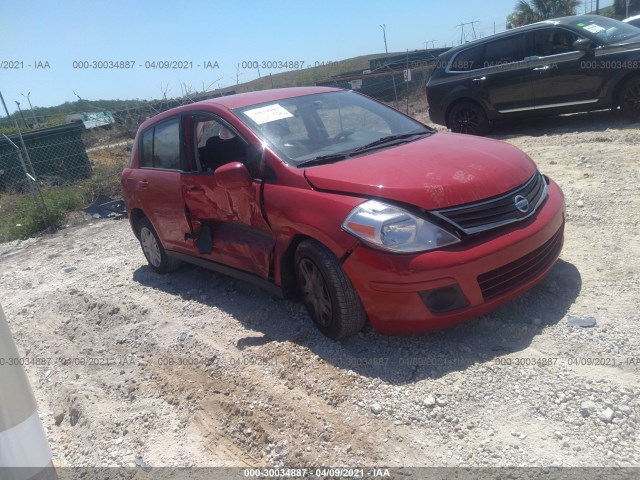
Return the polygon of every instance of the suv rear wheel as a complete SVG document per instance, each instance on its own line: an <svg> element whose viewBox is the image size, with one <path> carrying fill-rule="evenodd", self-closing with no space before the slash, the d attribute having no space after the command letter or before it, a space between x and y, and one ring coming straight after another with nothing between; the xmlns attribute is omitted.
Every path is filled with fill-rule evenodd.
<svg viewBox="0 0 640 480"><path fill-rule="evenodd" d="M326 247L314 240L306 240L301 242L296 251L295 258L296 271L299 287L307 310L320 331L327 336L335 340L342 339L355 334L363 328L366 320L366 316L357 293L349 280L344 273L337 258Z"/></svg>
<svg viewBox="0 0 640 480"><path fill-rule="evenodd" d="M158 273L165 274L177 269L182 264L179 260L169 257L162 245L158 236L150 222L146 217L142 217L138 222L138 237L144 254L150 266Z"/></svg>
<svg viewBox="0 0 640 480"><path fill-rule="evenodd" d="M452 132L475 135L485 135L489 129L489 122L483 109L476 103L469 101L461 101L453 106L448 114L447 123Z"/></svg>

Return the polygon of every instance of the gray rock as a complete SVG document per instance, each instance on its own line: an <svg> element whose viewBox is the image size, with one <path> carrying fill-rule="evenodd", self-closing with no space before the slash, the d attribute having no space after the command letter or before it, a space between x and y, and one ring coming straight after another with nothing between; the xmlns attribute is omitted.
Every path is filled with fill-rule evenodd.
<svg viewBox="0 0 640 480"><path fill-rule="evenodd" d="M428 395L423 401L423 403L426 407L431 408L435 407L436 405L436 400L434 396L432 395Z"/></svg>
<svg viewBox="0 0 640 480"><path fill-rule="evenodd" d="M568 315L567 322L569 326L586 328L593 327L597 324L596 319L592 316L580 317L572 315Z"/></svg>
<svg viewBox="0 0 640 480"><path fill-rule="evenodd" d="M64 411L60 411L54 415L54 419L56 427L61 425L63 421L65 416L65 412Z"/></svg>
<svg viewBox="0 0 640 480"><path fill-rule="evenodd" d="M601 412L600 412L599 416L598 416L600 420L606 423L610 423L613 419L614 413L612 409L608 408Z"/></svg>
<svg viewBox="0 0 640 480"><path fill-rule="evenodd" d="M583 417L588 417L596 410L597 406L593 401L589 400L582 402L580 409L580 412Z"/></svg>
<svg viewBox="0 0 640 480"><path fill-rule="evenodd" d="M376 403L371 406L371 412L376 415L379 415L381 412L382 414L382 408L380 404Z"/></svg>

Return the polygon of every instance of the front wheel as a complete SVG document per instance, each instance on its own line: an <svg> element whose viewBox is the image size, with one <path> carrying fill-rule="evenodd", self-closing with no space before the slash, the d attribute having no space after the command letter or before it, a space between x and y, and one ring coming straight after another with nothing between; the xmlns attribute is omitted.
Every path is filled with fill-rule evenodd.
<svg viewBox="0 0 640 480"><path fill-rule="evenodd" d="M181 262L168 256L155 230L147 218L143 217L138 222L138 237L144 254L150 266L158 273L163 274L168 273L176 269L180 266Z"/></svg>
<svg viewBox="0 0 640 480"><path fill-rule="evenodd" d="M362 329L366 321L366 316L358 295L353 286L343 271L337 258L326 247L314 240L306 240L301 242L296 251L295 258L296 272L299 286L305 306L319 330L328 337L335 340L339 340L355 334Z"/></svg>
<svg viewBox="0 0 640 480"><path fill-rule="evenodd" d="M640 120L640 77L637 76L632 78L625 83L621 91L620 104L623 115L629 119L635 121Z"/></svg>
<svg viewBox="0 0 640 480"><path fill-rule="evenodd" d="M489 129L489 122L483 109L476 103L468 101L463 101L453 106L448 116L448 125L452 132L473 135L485 135Z"/></svg>

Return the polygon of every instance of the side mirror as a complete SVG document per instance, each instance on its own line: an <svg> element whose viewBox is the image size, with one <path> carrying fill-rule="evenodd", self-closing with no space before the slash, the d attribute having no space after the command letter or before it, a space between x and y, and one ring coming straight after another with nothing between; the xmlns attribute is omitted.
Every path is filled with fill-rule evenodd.
<svg viewBox="0 0 640 480"><path fill-rule="evenodd" d="M576 50L581 51L587 53L591 51L592 49L592 43L589 39L583 38L581 38L573 42L573 46Z"/></svg>
<svg viewBox="0 0 640 480"><path fill-rule="evenodd" d="M219 185L232 189L236 188L249 187L253 181L245 165L239 162L233 162L221 166L215 170L214 175Z"/></svg>

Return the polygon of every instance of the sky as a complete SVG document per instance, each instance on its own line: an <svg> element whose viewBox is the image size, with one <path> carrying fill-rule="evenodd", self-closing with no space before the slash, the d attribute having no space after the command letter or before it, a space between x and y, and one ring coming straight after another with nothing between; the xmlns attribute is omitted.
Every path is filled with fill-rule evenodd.
<svg viewBox="0 0 640 480"><path fill-rule="evenodd" d="M150 99L181 96L183 88L200 91L235 85L237 76L242 83L258 77L258 70L250 67L257 62L304 62L304 66L385 51L382 26L384 24L389 52L422 49L426 45L440 47L460 44L462 29L456 25L474 21L473 28L477 36L486 36L504 29L506 16L513 11L516 0L494 0L487 2L468 0L398 0L325 0L321 1L301 0L182 0L178 1L70 0L3 0L0 10L0 89L11 113L16 110L16 101L28 109L27 95L33 106L51 106L78 99L76 94L84 99ZM182 62L183 69L161 69L159 62ZM281 68L260 68L260 75L285 71ZM103 62L117 62L126 68L95 68L110 65ZM465 29L466 40L474 38L470 24Z"/></svg>

